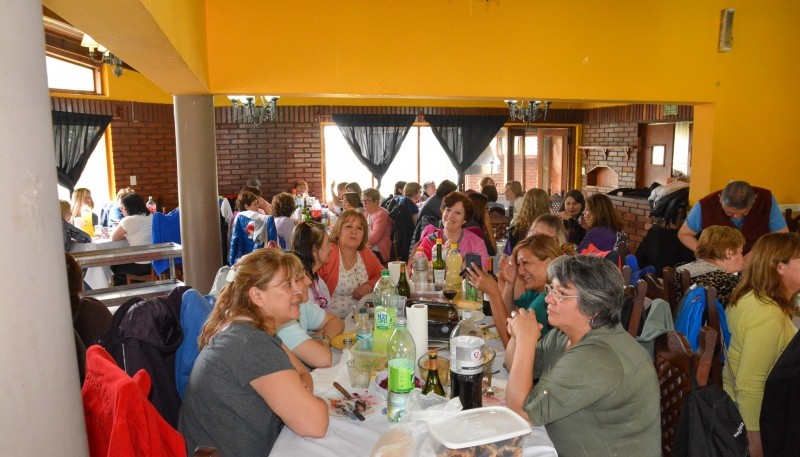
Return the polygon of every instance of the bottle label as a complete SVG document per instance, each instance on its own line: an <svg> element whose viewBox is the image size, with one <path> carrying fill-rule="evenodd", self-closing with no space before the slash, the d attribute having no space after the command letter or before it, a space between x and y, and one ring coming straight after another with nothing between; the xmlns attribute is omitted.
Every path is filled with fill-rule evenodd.
<svg viewBox="0 0 800 457"><path fill-rule="evenodd" d="M389 329L391 325L389 312L383 307L379 307L375 309L375 324L376 328L381 330L385 330Z"/></svg>
<svg viewBox="0 0 800 457"><path fill-rule="evenodd" d="M445 270L435 269L433 270L434 276L434 283L437 284L443 284L445 281Z"/></svg>
<svg viewBox="0 0 800 457"><path fill-rule="evenodd" d="M482 349L485 341L482 338L471 336L459 336L451 339L451 370L459 374L477 374L483 372L483 356Z"/></svg>
<svg viewBox="0 0 800 457"><path fill-rule="evenodd" d="M388 389L393 392L400 392L402 393L411 391L414 387L414 364L412 360L405 358L396 358L389 361L388 366L389 370L388 377Z"/></svg>

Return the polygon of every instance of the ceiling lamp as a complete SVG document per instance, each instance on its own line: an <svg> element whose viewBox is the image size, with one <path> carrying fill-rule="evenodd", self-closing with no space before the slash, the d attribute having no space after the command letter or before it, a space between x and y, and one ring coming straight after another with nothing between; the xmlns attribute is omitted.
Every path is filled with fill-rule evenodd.
<svg viewBox="0 0 800 457"><path fill-rule="evenodd" d="M527 109L517 105L517 100L503 100L509 106L509 115L511 120L518 120L528 124L536 121L537 119L546 120L547 112L551 104L551 101L529 101Z"/></svg>
<svg viewBox="0 0 800 457"><path fill-rule="evenodd" d="M275 96L262 96L240 95L238 96L228 96L232 103L233 107L233 113L239 123L248 123L255 127L265 122L275 122L276 116L276 107L279 97Z"/></svg>
<svg viewBox="0 0 800 457"><path fill-rule="evenodd" d="M80 46L89 48L89 55L93 62L98 63L103 63L114 66L113 67L112 71L115 76L120 77L123 73L122 65L123 63L121 59L116 56L107 49L98 43L88 35L84 33ZM100 56L98 59L95 49L100 52Z"/></svg>

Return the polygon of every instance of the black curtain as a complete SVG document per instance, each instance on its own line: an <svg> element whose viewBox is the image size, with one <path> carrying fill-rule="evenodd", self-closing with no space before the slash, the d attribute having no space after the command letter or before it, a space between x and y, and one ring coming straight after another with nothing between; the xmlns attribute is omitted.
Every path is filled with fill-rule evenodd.
<svg viewBox="0 0 800 457"><path fill-rule="evenodd" d="M377 187L380 187L381 180L396 156L416 117L415 115L356 115L334 114L332 118L339 128L353 152L359 160L371 173L377 180Z"/></svg>
<svg viewBox="0 0 800 457"><path fill-rule="evenodd" d="M459 186L463 184L465 171L475 162L494 138L507 119L507 116L469 116L447 115L425 115L425 119L431 126L433 133L459 174Z"/></svg>
<svg viewBox="0 0 800 457"><path fill-rule="evenodd" d="M52 112L53 130L57 166L58 182L72 192L87 163L90 156L112 119L112 116L54 111Z"/></svg>

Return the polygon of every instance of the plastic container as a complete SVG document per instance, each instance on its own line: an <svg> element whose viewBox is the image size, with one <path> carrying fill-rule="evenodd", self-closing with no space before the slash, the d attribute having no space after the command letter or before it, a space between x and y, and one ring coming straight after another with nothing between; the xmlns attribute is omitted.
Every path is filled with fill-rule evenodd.
<svg viewBox="0 0 800 457"><path fill-rule="evenodd" d="M447 450L462 450L468 448L475 448L466 455L495 455L497 450L508 451L502 455L514 455L518 451L521 456L521 443L525 436L531 432L531 427L527 422L507 407L499 406L486 407L462 411L455 415L442 420L429 423L429 433L447 449L437 450L437 455L452 455ZM495 452L490 452L482 446L495 447ZM463 451L451 453L453 455L465 455Z"/></svg>
<svg viewBox="0 0 800 457"><path fill-rule="evenodd" d="M373 339L363 339L358 341L352 346L351 353L352 357L354 360L367 362L371 364L372 372L373 373L387 369L387 356L386 352L373 352Z"/></svg>

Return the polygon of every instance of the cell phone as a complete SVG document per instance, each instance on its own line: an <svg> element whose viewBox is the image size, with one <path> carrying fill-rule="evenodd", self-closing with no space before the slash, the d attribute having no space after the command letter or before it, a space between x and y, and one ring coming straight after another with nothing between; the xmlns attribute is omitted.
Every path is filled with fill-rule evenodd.
<svg viewBox="0 0 800 457"><path fill-rule="evenodd" d="M466 266L464 270L460 273L461 277L465 275L470 267L478 269L482 269L482 257L478 254L473 253L469 253L465 255L465 262Z"/></svg>

